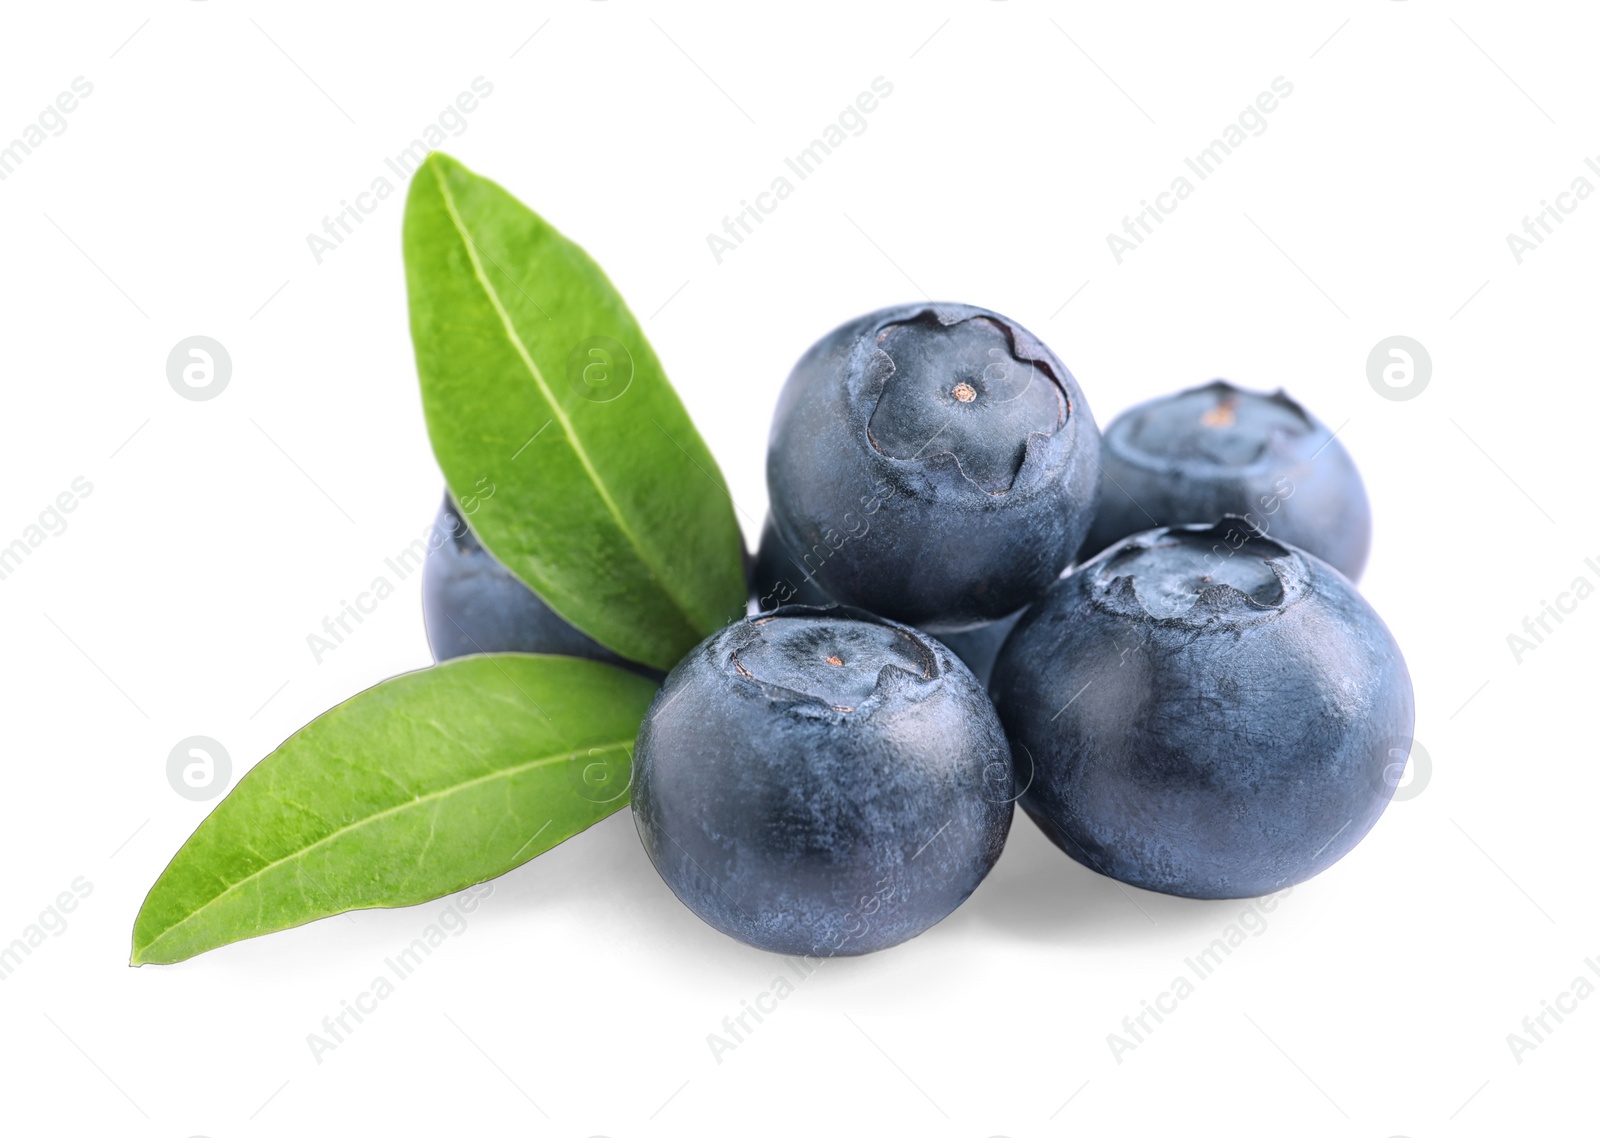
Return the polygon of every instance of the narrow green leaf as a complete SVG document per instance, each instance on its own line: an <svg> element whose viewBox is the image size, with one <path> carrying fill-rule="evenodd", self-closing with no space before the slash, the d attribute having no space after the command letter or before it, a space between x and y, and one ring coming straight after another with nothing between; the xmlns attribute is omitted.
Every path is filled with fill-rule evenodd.
<svg viewBox="0 0 1600 1138"><path fill-rule="evenodd" d="M192 834L154 885L135 920L132 964L177 962L212 948L357 908L406 906L435 898L506 872L611 814L626 803L633 740L656 686L610 665L563 657L498 654L467 657L392 678L340 704L308 724L252 769Z"/></svg>
<svg viewBox="0 0 1600 1138"><path fill-rule="evenodd" d="M570 623L625 657L667 670L699 641L745 610L740 534L725 482L632 315L602 271L582 250L499 186L436 151L417 170L407 198L404 239L412 334L431 443L447 481L483 544Z"/></svg>

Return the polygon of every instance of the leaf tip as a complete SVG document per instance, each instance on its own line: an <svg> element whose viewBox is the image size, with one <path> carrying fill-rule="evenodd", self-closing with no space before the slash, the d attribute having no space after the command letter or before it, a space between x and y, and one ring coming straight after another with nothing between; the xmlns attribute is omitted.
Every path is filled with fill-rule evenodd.
<svg viewBox="0 0 1600 1138"><path fill-rule="evenodd" d="M461 162L445 152L438 150L433 150L427 156L417 171L419 175L424 167L434 174L458 172L463 172L467 169Z"/></svg>

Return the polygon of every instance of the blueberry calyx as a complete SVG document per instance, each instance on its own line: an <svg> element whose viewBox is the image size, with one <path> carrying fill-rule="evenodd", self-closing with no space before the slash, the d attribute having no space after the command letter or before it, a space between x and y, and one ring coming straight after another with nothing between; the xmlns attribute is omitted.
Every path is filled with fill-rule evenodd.
<svg viewBox="0 0 1600 1138"><path fill-rule="evenodd" d="M991 495L1007 493L1025 463L1031 439L1051 437L1066 424L1071 400L1047 360L1034 358L1019 342L1018 330L993 316L985 314L958 315L931 308L913 312L909 318L883 325L871 339L866 371L876 395L867 423L867 441L883 457L908 462L953 461L962 476Z"/></svg>
<svg viewBox="0 0 1600 1138"><path fill-rule="evenodd" d="M1119 428L1115 444L1119 458L1154 471L1201 476L1238 475L1276 471L1291 448L1288 440L1328 433L1317 420L1282 388L1270 393L1246 390L1220 378L1135 410L1126 424ZM1174 449L1173 438L1185 440L1182 448Z"/></svg>
<svg viewBox="0 0 1600 1138"><path fill-rule="evenodd" d="M847 714L868 713L891 693L918 700L919 690L937 685L941 675L940 662L923 641L909 629L863 610L841 605L785 605L732 627L719 664L729 673L758 688L767 700L805 714Z"/></svg>
<svg viewBox="0 0 1600 1138"><path fill-rule="evenodd" d="M1226 515L1216 523L1161 527L1128 537L1105 550L1080 570L1090 574L1092 604L1121 618L1198 628L1220 621L1238 626L1279 615L1305 596L1307 571L1300 551L1274 540L1242 516Z"/></svg>

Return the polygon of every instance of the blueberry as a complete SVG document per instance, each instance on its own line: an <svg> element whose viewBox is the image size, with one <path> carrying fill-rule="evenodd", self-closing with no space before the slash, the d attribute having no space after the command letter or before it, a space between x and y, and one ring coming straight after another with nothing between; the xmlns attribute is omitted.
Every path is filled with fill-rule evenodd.
<svg viewBox="0 0 1600 1138"><path fill-rule="evenodd" d="M851 610L789 606L730 625L703 642L672 670L644 719L634 754L633 812L643 844L664 880L689 908L717 929L758 948L790 954L845 955L874 951L908 940L947 916L976 888L1000 855L1010 823L1013 779L1008 745L992 706L972 674L943 645L911 628Z"/></svg>
<svg viewBox="0 0 1600 1138"><path fill-rule="evenodd" d="M1358 580L1367 559L1371 534L1371 513L1363 482L1348 452L1326 427L1282 391L1270 394L1242 390L1221 379L1198 387L1143 403L1119 415L1105 431L1101 456L1105 479L1098 512L1078 560L1086 560L1125 536L1163 525L1207 523L1226 514L1239 514L1270 535L1322 558L1353 580Z"/></svg>
<svg viewBox="0 0 1600 1138"><path fill-rule="evenodd" d="M813 558L798 558L778 536L769 515L763 527L759 548L751 570L751 589L759 610L767 611L786 604L825 606L837 603L822 590L816 579ZM934 634L963 661L982 684L986 685L995 658L1003 642L1021 614L1021 610L1008 616L964 630L941 632Z"/></svg>
<svg viewBox="0 0 1600 1138"><path fill-rule="evenodd" d="M429 544L423 575L424 621L430 646L436 662L474 653L519 652L581 657L624 667L643 675L659 677L660 673L620 657L566 622L482 546L462 516L448 492L435 521L437 539Z"/></svg>
<svg viewBox="0 0 1600 1138"><path fill-rule="evenodd" d="M773 525L785 544L814 564L824 593L896 620L926 628L959 629L1006 616L1038 598L1066 566L1089 528L1099 490L1098 430L1076 381L1054 353L1021 326L999 314L966 305L924 303L880 310L843 326L811 347L794 368L780 396L770 434L767 471Z"/></svg>
<svg viewBox="0 0 1600 1138"><path fill-rule="evenodd" d="M1025 809L1068 855L1103 874L1149 889L1196 898L1253 897L1305 880L1345 855L1373 826L1393 792L1391 754L1409 746L1414 704L1408 670L1388 629L1345 577L1317 558L1263 535L1239 518L1216 524L1157 529L1126 539L1068 575L1028 611L1003 648L990 685L1012 744Z"/></svg>
<svg viewBox="0 0 1600 1138"><path fill-rule="evenodd" d="M751 570L751 589L759 611L768 611L789 604L824 606L835 602L817 582L816 569L821 565L815 554L802 558L794 554L778 535L770 514L764 523L759 544Z"/></svg>

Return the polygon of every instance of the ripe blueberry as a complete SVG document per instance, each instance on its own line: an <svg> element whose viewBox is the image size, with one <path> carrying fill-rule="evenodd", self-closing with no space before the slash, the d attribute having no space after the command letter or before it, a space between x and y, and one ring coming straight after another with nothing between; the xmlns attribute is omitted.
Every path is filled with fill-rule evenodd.
<svg viewBox="0 0 1600 1138"><path fill-rule="evenodd" d="M1413 693L1404 661L1387 628L1347 579L1313 556L1273 540L1236 518L1211 526L1168 527L1130 537L1068 575L1024 615L996 661L991 689L1011 740L1025 809L1067 854L1092 869L1143 888L1197 898L1253 897L1305 880L1347 854L1375 823L1393 792L1391 750L1408 747L1413 721Z"/></svg>
<svg viewBox="0 0 1600 1138"><path fill-rule="evenodd" d="M517 652L574 656L616 665L647 675L660 676L656 672L618 656L565 621L486 550L473 533L447 492L435 523L437 539L430 543L423 572L424 622L429 643L436 662L474 653Z"/></svg>
<svg viewBox="0 0 1600 1138"><path fill-rule="evenodd" d="M1350 455L1328 429L1281 390L1272 394L1252 392L1220 380L1141 404L1116 417L1104 434L1101 455L1105 480L1095 520L1078 558L1084 561L1124 537L1158 526L1209 522L1226 514L1238 514L1271 536L1322 558L1354 581L1360 578L1370 546L1371 516L1365 488Z"/></svg>
<svg viewBox="0 0 1600 1138"><path fill-rule="evenodd" d="M923 628L960 629L1003 617L1035 600L1062 571L1087 532L1099 491L1099 434L1079 386L1060 360L1032 334L1004 316L973 306L925 303L880 310L843 326L812 346L796 365L781 394L770 431L767 472L773 526L785 544L815 565L818 583L829 596Z"/></svg>
<svg viewBox="0 0 1600 1138"><path fill-rule="evenodd" d="M790 954L848 955L883 949L917 935L948 915L974 890L998 858L1009 828L1014 794L1009 748L992 706L974 677L944 646L915 630L859 611L789 606L730 625L703 642L671 671L644 720L634 754L633 811L642 842L663 879L689 908L717 929L758 948Z"/></svg>

